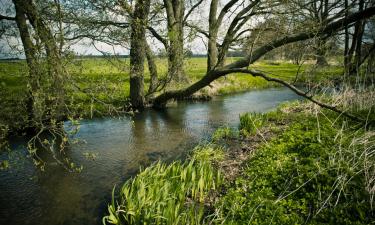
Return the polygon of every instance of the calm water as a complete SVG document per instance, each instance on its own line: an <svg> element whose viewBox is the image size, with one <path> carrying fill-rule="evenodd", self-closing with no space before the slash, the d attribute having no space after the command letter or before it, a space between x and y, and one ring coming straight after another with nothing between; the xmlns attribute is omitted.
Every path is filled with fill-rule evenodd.
<svg viewBox="0 0 375 225"><path fill-rule="evenodd" d="M102 215L106 212L106 206L110 199L111 191L115 184L119 185L136 173L140 166L145 166L158 159L169 160L180 158L197 143L209 138L210 133L216 128L223 125L238 126L239 114L246 112L263 112L271 110L282 102L299 98L288 89L267 89L222 97L218 97L209 102L197 103L181 103L174 105L163 111L157 111L149 110L136 115L133 122L128 118L116 119L110 118L86 120L82 122L78 137L87 143L73 145L67 152L74 162L84 166L84 170L80 173L69 173L53 162L44 173L35 169L30 159L26 157L22 139L13 140L11 144L14 150L9 154L1 154L0 158L10 160L11 169L4 171L0 171L0 224L39 224L44 225L67 224L100 224ZM94 161L86 158L83 153L94 153L99 155Z"/></svg>

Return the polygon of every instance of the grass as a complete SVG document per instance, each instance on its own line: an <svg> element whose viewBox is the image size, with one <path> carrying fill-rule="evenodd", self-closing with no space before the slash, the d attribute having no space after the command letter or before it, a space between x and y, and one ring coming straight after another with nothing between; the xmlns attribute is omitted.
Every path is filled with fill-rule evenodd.
<svg viewBox="0 0 375 225"><path fill-rule="evenodd" d="M299 102L284 105L277 110L264 114L243 114L240 121L239 132L226 127L219 128L213 135L213 144L200 145L193 150L190 159L185 162L176 161L168 165L160 162L148 167L123 185L117 198L113 191L112 202L108 207L108 213L103 219L104 224L307 224L372 224L374 219L375 173L375 133L353 124L326 110L315 113L313 104ZM238 161L226 158L232 153L226 151L226 146L233 148L233 138L240 140L239 152L234 152L230 158L243 151L246 140L250 145L255 139L250 138L258 135L262 136L263 143L248 155L240 165L240 173L234 178L227 173L230 161L239 166ZM255 131L253 120L262 120L257 125ZM269 139L265 136L271 132L273 137Z"/></svg>
<svg viewBox="0 0 375 225"><path fill-rule="evenodd" d="M265 143L254 151L251 157L243 163L241 175L236 178L234 182L226 184L226 193L221 196L216 206L218 218L214 223L221 224L362 224L370 224L374 222L375 214L373 206L375 190L375 154L375 133L351 123L326 110L316 112L316 106L309 104L298 103L285 106L276 112L272 112L263 116L248 114L240 118L267 118L258 126L257 134L264 134L271 131L275 136L272 140ZM253 120L241 119L240 126L241 132L245 137L254 135L253 130ZM282 124L287 124L286 128L280 129Z"/></svg>

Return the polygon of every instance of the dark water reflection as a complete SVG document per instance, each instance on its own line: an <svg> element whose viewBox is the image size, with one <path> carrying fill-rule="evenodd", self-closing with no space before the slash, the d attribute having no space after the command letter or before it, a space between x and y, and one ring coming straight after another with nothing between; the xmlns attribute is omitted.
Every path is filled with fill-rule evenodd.
<svg viewBox="0 0 375 225"><path fill-rule="evenodd" d="M223 125L237 126L239 119L239 114L250 111L257 112L264 112L272 109L282 102L299 98L287 89L269 89L216 98L209 102L197 103L180 103L163 111L148 110L135 116L134 121L127 118L115 119L111 118L87 120L82 122L78 138L85 140L87 144L79 144L72 146L68 153L73 161L83 166L84 170L78 174L68 172L57 165L49 165L44 173L35 169L30 159L25 156L24 140L20 139L12 140L12 148L16 150L9 153L0 155L0 159L9 159L11 166L10 170L0 172L0 224L44 224L48 225L63 224L100 224L114 184L120 184L134 174L141 166L145 166L158 159L169 160L180 158L197 143L208 138L211 132L216 128ZM94 161L86 159L83 153L91 153L99 155Z"/></svg>

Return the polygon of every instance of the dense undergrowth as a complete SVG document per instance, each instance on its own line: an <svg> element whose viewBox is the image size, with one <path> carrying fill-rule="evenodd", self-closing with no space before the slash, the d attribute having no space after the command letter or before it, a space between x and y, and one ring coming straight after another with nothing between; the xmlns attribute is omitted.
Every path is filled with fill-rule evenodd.
<svg viewBox="0 0 375 225"><path fill-rule="evenodd" d="M106 224L111 222L137 224L321 224L373 224L375 220L375 132L367 127L347 120L334 113L321 109L314 104L297 102L285 105L275 111L264 114L247 113L240 116L239 130L226 127L219 128L213 135L211 144L193 151L191 160L184 163L176 162L170 165L159 163L145 170L133 179L127 182L121 190L119 198L114 198L109 208L109 216L105 217ZM226 160L231 153L228 149L238 148L239 152L249 149L239 166L241 172L235 177L230 177L225 173L229 166ZM359 112L373 108L368 101L373 100L356 96L356 101L350 107L360 108ZM189 167L194 171L201 171L200 178L182 180L184 170ZM342 95L338 95L330 101L347 104L354 96L347 95L344 102ZM217 171L222 173L223 183L217 181L203 174L216 174ZM195 192L190 188L199 186L201 178L206 186ZM195 159L196 154L204 154L209 161ZM262 143L256 148L251 148L255 139ZM233 138L240 142L237 147L231 146ZM146 194L142 182L147 183ZM355 104L363 104L363 108ZM212 157L219 153L220 157ZM369 111L364 115L370 115Z"/></svg>

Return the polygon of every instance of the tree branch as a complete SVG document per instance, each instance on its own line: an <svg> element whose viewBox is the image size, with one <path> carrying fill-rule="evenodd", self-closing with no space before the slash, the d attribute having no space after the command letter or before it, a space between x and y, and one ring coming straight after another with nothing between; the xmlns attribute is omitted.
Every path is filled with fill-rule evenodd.
<svg viewBox="0 0 375 225"><path fill-rule="evenodd" d="M3 20L7 20L14 21L17 19L15 17L11 17L2 15L0 15L0 21Z"/></svg>
<svg viewBox="0 0 375 225"><path fill-rule="evenodd" d="M346 18L343 18L331 23L326 26L319 29L315 31L307 32L303 32L298 34L286 36L282 38L273 41L267 44L260 47L253 52L249 54L245 57L224 67L228 69L235 68L239 68L246 67L250 64L254 62L267 53L272 50L281 46L291 43L306 40L318 36L326 35L330 36L336 32L340 29L356 21L371 17L371 16L375 15L375 7L371 7L364 10L350 15Z"/></svg>
<svg viewBox="0 0 375 225"><path fill-rule="evenodd" d="M147 28L156 39L158 40L164 45L165 49L168 49L169 45L168 46L168 41L159 34L153 27L149 26Z"/></svg>
<svg viewBox="0 0 375 225"><path fill-rule="evenodd" d="M185 23L190 15L203 1L204 0L200 0L195 4L190 8L190 9L185 15L183 19L183 23Z"/></svg>
<svg viewBox="0 0 375 225"><path fill-rule="evenodd" d="M344 111L332 105L327 104L322 102L315 99L307 93L299 89L295 86L283 80L276 78L267 76L267 75L259 71L250 69L233 69L230 71L226 71L230 73L234 73L236 72L250 74L255 77L261 77L266 80L269 81L278 83L288 88L298 95L318 105L323 108L325 108L349 118L354 121L361 122L365 122L366 120L362 118L360 118L346 111Z"/></svg>

